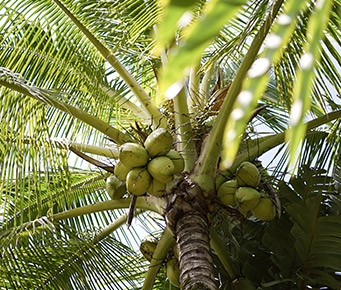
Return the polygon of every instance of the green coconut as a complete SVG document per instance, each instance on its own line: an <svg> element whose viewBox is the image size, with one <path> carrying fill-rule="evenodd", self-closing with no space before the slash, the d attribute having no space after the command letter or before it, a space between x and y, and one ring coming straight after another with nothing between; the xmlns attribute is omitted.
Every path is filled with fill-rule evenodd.
<svg viewBox="0 0 341 290"><path fill-rule="evenodd" d="M116 165L114 170L114 174L116 175L119 180L124 181L126 180L127 175L130 170L130 168L126 167L120 160Z"/></svg>
<svg viewBox="0 0 341 290"><path fill-rule="evenodd" d="M166 184L159 181L153 178L150 186L148 190L148 193L154 196L163 196L165 194L166 190Z"/></svg>
<svg viewBox="0 0 341 290"><path fill-rule="evenodd" d="M119 199L123 198L122 197L126 192L126 188L125 183L124 183L118 179L115 175L110 175L106 180L106 189L111 199L115 200Z"/></svg>
<svg viewBox="0 0 341 290"><path fill-rule="evenodd" d="M220 189L219 188L225 181L227 181L227 178L221 174L217 174L215 182L215 183L216 188Z"/></svg>
<svg viewBox="0 0 341 290"><path fill-rule="evenodd" d="M261 198L260 202L258 204L255 208L252 209L252 213L257 219L265 221L270 221L274 219L276 215L276 210L274 205L272 201L268 198Z"/></svg>
<svg viewBox="0 0 341 290"><path fill-rule="evenodd" d="M253 188L249 187L240 187L236 190L235 195L235 197L238 205L241 210L245 213L250 210L254 209L260 201L261 197L261 195L258 191Z"/></svg>
<svg viewBox="0 0 341 290"><path fill-rule="evenodd" d="M150 262L151 261L157 245L158 241L158 240L152 237L148 237L143 239L142 240L140 246L140 251L145 258Z"/></svg>
<svg viewBox="0 0 341 290"><path fill-rule="evenodd" d="M218 199L225 205L234 206L236 205L235 197L235 193L238 188L238 184L236 180L231 180L224 182L219 188L217 194Z"/></svg>
<svg viewBox="0 0 341 290"><path fill-rule="evenodd" d="M166 157L170 158L174 164L174 174L176 174L181 173L184 169L184 160L181 154L175 150L171 149L166 155Z"/></svg>
<svg viewBox="0 0 341 290"><path fill-rule="evenodd" d="M149 188L152 181L152 178L146 169L147 168L134 168L129 171L126 181L126 185L128 192L129 192L134 195L141 195L147 192L148 188Z"/></svg>
<svg viewBox="0 0 341 290"><path fill-rule="evenodd" d="M176 243L173 247L173 252L176 259L180 258L179 257L178 248L177 250L177 245Z"/></svg>
<svg viewBox="0 0 341 290"><path fill-rule="evenodd" d="M148 161L149 157L148 153L144 147L136 143L125 143L120 147L119 152L119 161L124 164L127 168L131 169L135 167L142 167L146 165Z"/></svg>
<svg viewBox="0 0 341 290"><path fill-rule="evenodd" d="M241 164L237 170L236 175L236 182L237 180L239 186L244 186L257 187L259 184L260 180L260 176L259 171L255 165L249 162L246 161Z"/></svg>
<svg viewBox="0 0 341 290"><path fill-rule="evenodd" d="M173 180L174 176L174 172L175 168L174 164L171 159L165 156L161 156L153 158L150 162L149 162L147 167L149 172L152 176L152 177L160 182L165 183L171 182Z"/></svg>
<svg viewBox="0 0 341 290"><path fill-rule="evenodd" d="M171 258L173 259L168 260L166 264L166 270L167 276L171 284L178 287L180 286L179 275L180 273L179 268L179 264L177 259L175 258Z"/></svg>
<svg viewBox="0 0 341 290"><path fill-rule="evenodd" d="M159 128L152 132L146 139L144 143L144 146L152 158L153 157L162 155L166 155L169 152L172 147L173 143L173 138L171 134L165 129L163 128Z"/></svg>

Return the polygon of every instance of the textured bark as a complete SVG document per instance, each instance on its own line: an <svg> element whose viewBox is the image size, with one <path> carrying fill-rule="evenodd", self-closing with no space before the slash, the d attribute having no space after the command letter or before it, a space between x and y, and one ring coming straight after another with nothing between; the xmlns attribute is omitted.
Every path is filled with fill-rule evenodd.
<svg viewBox="0 0 341 290"><path fill-rule="evenodd" d="M213 264L210 247L208 223L206 217L201 213L197 211L192 211L183 215L177 222L175 231L177 244L179 255L180 277L180 282L183 290L194 289L218 289L214 281L213 268Z"/></svg>

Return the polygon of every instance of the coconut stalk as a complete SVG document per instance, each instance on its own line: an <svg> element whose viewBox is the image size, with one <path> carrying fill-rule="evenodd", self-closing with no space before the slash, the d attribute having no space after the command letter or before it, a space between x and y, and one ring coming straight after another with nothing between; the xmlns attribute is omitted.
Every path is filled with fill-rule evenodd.
<svg viewBox="0 0 341 290"><path fill-rule="evenodd" d="M74 148L84 153L86 153L98 155L110 158L117 159L118 157L118 153L119 153L117 148L108 148L92 145L85 144L73 142L70 142L68 145L69 148Z"/></svg>
<svg viewBox="0 0 341 290"><path fill-rule="evenodd" d="M194 167L196 158L197 158L196 154L195 147L193 140L193 136L191 124L189 114L188 108L187 99L185 88L184 87L174 99L175 122L177 137L178 137L177 150L181 153L183 157L185 162L185 166L184 171L190 172Z"/></svg>
<svg viewBox="0 0 341 290"><path fill-rule="evenodd" d="M113 98L117 99L117 102L124 108L131 111L131 113L137 117L138 117L144 122L148 124L151 118L149 114L146 110L141 108L127 98L119 96L115 91L110 88L104 87L101 86L101 89L108 95Z"/></svg>
<svg viewBox="0 0 341 290"><path fill-rule="evenodd" d="M49 142L54 146L58 148L67 150L71 147L72 147L84 153L94 154L96 155L103 156L109 158L117 159L118 157L119 152L117 148L113 147L104 147L93 145L86 144L82 143L73 142L68 140L50 139L47 141ZM23 144L30 145L31 141L30 137L25 137L22 141ZM15 142L16 138L5 138L4 141L7 142Z"/></svg>
<svg viewBox="0 0 341 290"><path fill-rule="evenodd" d="M89 205L68 210L60 213L54 214L49 215L47 218L52 222L56 222L67 219L87 214L110 210L119 209L129 208L131 202L131 198L124 199L116 200L111 200ZM137 212L133 214L139 214L145 211L151 211L162 215L163 213L164 199L159 197L149 196L143 196L137 197L136 204ZM103 231L102 235L111 230L113 231L123 224L126 220L128 215L126 214ZM22 225L25 226L26 224L27 229L30 229L34 223L31 221ZM97 237L93 240L98 242ZM39 219L43 219L47 217L43 217L42 217ZM10 230L7 231L10 232Z"/></svg>
<svg viewBox="0 0 341 290"><path fill-rule="evenodd" d="M268 33L273 22L284 0L278 0L274 5L271 12L255 36L246 55L233 80L213 126L204 145L191 178L206 192L212 192L214 189L214 178L217 168L217 163L221 152L224 130L225 132L225 126L244 81L248 71L256 58L260 48L263 43L265 38Z"/></svg>
<svg viewBox="0 0 341 290"><path fill-rule="evenodd" d="M214 73L214 71L213 67L210 67L205 73L201 82L199 92L199 96L203 99L203 103L204 102L209 100L209 90L210 82Z"/></svg>
<svg viewBox="0 0 341 290"><path fill-rule="evenodd" d="M189 80L188 97L188 105L189 111L191 114L195 114L195 107L199 105L201 101L199 93L199 73L198 73L200 65L200 61L199 60L198 64L194 65L190 68Z"/></svg>
<svg viewBox="0 0 341 290"><path fill-rule="evenodd" d="M285 142L285 134L289 129L281 133L265 137L260 139L255 146L251 147L237 155L232 165L228 168L224 168L224 170L229 170L233 172L236 170L243 161L250 159L252 160L275 147ZM310 133L312 129L325 124L331 121L336 119L341 118L341 109L327 114L310 121L304 123L307 129L306 131L306 135Z"/></svg>
<svg viewBox="0 0 341 290"><path fill-rule="evenodd" d="M169 250L175 243L172 233L168 227L163 231L163 232L161 237L157 245L151 261L146 275L142 289L143 290L151 290L153 287L154 282L157 274L164 262L167 254Z"/></svg>
<svg viewBox="0 0 341 290"><path fill-rule="evenodd" d="M112 223L106 227L97 235L96 235L92 241L93 245L97 243L115 231L120 227L126 223L128 217L128 213L126 213ZM137 216L145 212L144 210L139 209L134 211L134 216Z"/></svg>
<svg viewBox="0 0 341 290"><path fill-rule="evenodd" d="M70 145L69 150L84 160L90 163L91 164L95 165L95 166L113 174L114 174L114 167L110 165L108 165L102 162L87 155L77 149L71 146Z"/></svg>
<svg viewBox="0 0 341 290"><path fill-rule="evenodd" d="M125 198L127 199L105 201L94 204L81 207L69 210L59 213L50 216L49 218L53 221L57 221L75 217L87 214L103 211L111 210L116 209L129 208L131 202L131 198ZM152 211L162 215L163 213L164 199L159 197L149 196L143 196L137 197L136 204L136 208Z"/></svg>

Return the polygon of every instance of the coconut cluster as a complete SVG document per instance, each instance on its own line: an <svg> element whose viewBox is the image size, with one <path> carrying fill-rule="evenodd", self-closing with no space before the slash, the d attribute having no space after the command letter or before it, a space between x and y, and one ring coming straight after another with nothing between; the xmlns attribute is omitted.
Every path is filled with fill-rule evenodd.
<svg viewBox="0 0 341 290"><path fill-rule="evenodd" d="M229 180L222 183L218 188L217 195L218 199L225 205L236 207L246 216L250 210L257 219L269 221L275 218L275 206L269 198L263 197L257 189L260 182L260 175L259 171L255 165L246 161L241 164L237 170L236 173L235 179Z"/></svg>
<svg viewBox="0 0 341 290"><path fill-rule="evenodd" d="M175 244L169 259L167 260L166 265L166 270L167 276L171 284L176 285L174 286L180 287L179 276L179 271L178 254L177 249ZM146 259L150 262L151 262L153 256L158 243L157 239L153 237L147 237L143 239L142 240L140 246L140 251Z"/></svg>
<svg viewBox="0 0 341 290"><path fill-rule="evenodd" d="M172 149L173 143L173 137L165 128L159 128L151 133L146 139L143 145L135 143L126 143L121 146L119 150L119 159L116 165L112 179L116 178L116 183L124 186L129 193L139 196L147 192L152 195L157 196L162 196L166 190L166 185L174 179L174 175L182 172L184 168L184 160L180 153ZM115 197L121 195L117 193Z"/></svg>

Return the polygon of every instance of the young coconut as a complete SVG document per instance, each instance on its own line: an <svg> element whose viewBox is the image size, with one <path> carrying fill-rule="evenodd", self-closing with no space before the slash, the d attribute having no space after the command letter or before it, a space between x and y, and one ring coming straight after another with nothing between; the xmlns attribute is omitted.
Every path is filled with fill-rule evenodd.
<svg viewBox="0 0 341 290"><path fill-rule="evenodd" d="M171 159L174 164L175 169L174 170L174 174L176 174L181 173L184 169L184 160L181 154L178 152L172 149L165 155L170 159Z"/></svg>
<svg viewBox="0 0 341 290"><path fill-rule="evenodd" d="M268 198L261 198L261 199L257 206L251 210L252 214L258 219L264 221L270 221L274 219L276 214L276 210L274 205L270 199Z"/></svg>
<svg viewBox="0 0 341 290"><path fill-rule="evenodd" d="M237 180L239 186L245 186L256 187L259 185L260 179L260 175L258 170L256 166L253 164L249 162L246 161L241 164L237 170L236 175L236 182Z"/></svg>
<svg viewBox="0 0 341 290"><path fill-rule="evenodd" d="M159 156L154 158L149 162L147 167L149 172L152 176L152 177L160 182L165 183L171 182L173 180L174 176L174 169L175 171L174 163L167 157L163 156Z"/></svg>
<svg viewBox="0 0 341 290"><path fill-rule="evenodd" d="M180 286L179 277L179 267L178 260L175 258L171 258L173 259L168 260L166 266L166 270L167 276L171 284L178 287Z"/></svg>
<svg viewBox="0 0 341 290"><path fill-rule="evenodd" d="M124 165L120 160L116 165L114 171L114 173L119 180L124 181L126 180L127 175L130 170L129 168Z"/></svg>
<svg viewBox="0 0 341 290"><path fill-rule="evenodd" d="M144 146L152 158L153 157L162 155L166 155L169 152L172 147L173 143L173 138L171 134L165 129L163 128L159 128L152 132L146 139L144 143Z"/></svg>
<svg viewBox="0 0 341 290"><path fill-rule="evenodd" d="M236 205L235 197L235 193L238 188L238 185L236 180L231 180L224 182L219 188L217 194L218 199L225 205L234 206Z"/></svg>
<svg viewBox="0 0 341 290"><path fill-rule="evenodd" d="M145 258L150 262L151 261L157 245L158 241L158 240L152 237L147 237L143 239L142 240L140 246L140 251Z"/></svg>
<svg viewBox="0 0 341 290"><path fill-rule="evenodd" d="M127 168L131 169L135 167L142 167L146 165L148 161L149 157L148 153L144 147L138 144L134 143L125 143L120 147L119 152L119 158L120 162L124 164Z"/></svg>
<svg viewBox="0 0 341 290"><path fill-rule="evenodd" d="M157 180L153 178L150 186L148 190L148 193L154 196L163 196L165 194L166 188L166 184L164 183L162 183Z"/></svg>
<svg viewBox="0 0 341 290"><path fill-rule="evenodd" d="M177 245L176 243L173 247L173 252L176 259L180 258L179 257L178 248L177 250Z"/></svg>
<svg viewBox="0 0 341 290"><path fill-rule="evenodd" d="M220 186L226 181L228 181L226 177L221 174L218 173L216 177L215 184L215 185L218 190Z"/></svg>
<svg viewBox="0 0 341 290"><path fill-rule="evenodd" d="M143 168L134 168L129 171L129 172L127 176L126 183L127 188L128 192L134 195L143 195L148 189L152 181L152 178L148 172L147 169Z"/></svg>
<svg viewBox="0 0 341 290"><path fill-rule="evenodd" d="M106 189L111 199L115 200L119 199L123 198L122 197L126 192L126 188L125 183L124 183L118 179L115 175L110 175L106 180Z"/></svg>
<svg viewBox="0 0 341 290"><path fill-rule="evenodd" d="M250 187L240 187L236 190L235 195L237 203L240 208L244 213L255 208L259 202L261 198L261 194L256 190Z"/></svg>

